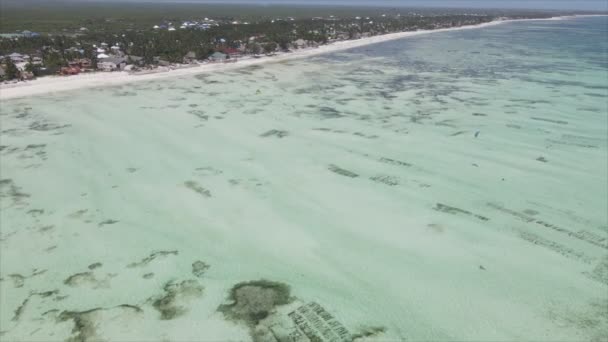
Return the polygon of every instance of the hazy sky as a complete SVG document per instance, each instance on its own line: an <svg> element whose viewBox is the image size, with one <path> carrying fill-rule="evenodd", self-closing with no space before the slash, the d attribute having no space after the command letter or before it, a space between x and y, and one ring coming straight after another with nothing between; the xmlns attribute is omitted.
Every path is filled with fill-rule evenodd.
<svg viewBox="0 0 608 342"><path fill-rule="evenodd" d="M274 4L305 4L316 5L320 4L331 5L376 6L405 7L449 7L482 8L523 8L527 9L586 10L597 10L608 11L608 0L68 0L66 1L87 2L177 2L202 3L223 3ZM19 0L26 4L28 0ZM45 0L50 2L54 0ZM0 0L2 2L7 0Z"/></svg>

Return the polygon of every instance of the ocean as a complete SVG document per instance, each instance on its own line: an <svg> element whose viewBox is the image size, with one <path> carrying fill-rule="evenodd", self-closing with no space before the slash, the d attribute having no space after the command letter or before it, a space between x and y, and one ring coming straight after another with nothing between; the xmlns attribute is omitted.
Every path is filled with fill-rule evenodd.
<svg viewBox="0 0 608 342"><path fill-rule="evenodd" d="M515 341L600 341L608 335L608 44L608 16L558 20L513 22L486 28L428 34L310 58L219 72L2 101L0 110L0 341L215 341L238 340L273 341Z"/></svg>

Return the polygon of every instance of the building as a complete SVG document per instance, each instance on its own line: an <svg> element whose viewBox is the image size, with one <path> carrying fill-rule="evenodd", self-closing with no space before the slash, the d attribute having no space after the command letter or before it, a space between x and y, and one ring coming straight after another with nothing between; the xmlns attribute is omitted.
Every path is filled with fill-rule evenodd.
<svg viewBox="0 0 608 342"><path fill-rule="evenodd" d="M20 74L20 78L22 81L27 80L31 80L35 78L34 74L32 72L26 71L21 71Z"/></svg>
<svg viewBox="0 0 608 342"><path fill-rule="evenodd" d="M21 63L26 62L29 58L29 56L20 54L18 53L13 53L9 55L8 56L14 64L15 63Z"/></svg>
<svg viewBox="0 0 608 342"><path fill-rule="evenodd" d="M225 62L227 58L229 56L221 52L216 52L209 56L209 60L212 62Z"/></svg>
<svg viewBox="0 0 608 342"><path fill-rule="evenodd" d="M21 34L24 37L29 38L36 37L40 36L40 34L36 32L32 32L27 30L23 30Z"/></svg>
<svg viewBox="0 0 608 342"><path fill-rule="evenodd" d="M97 65L99 70L106 71L119 71L124 70L125 66L127 65L126 60L125 58L119 57L109 57L111 58L106 58L100 61L99 61Z"/></svg>
<svg viewBox="0 0 608 342"><path fill-rule="evenodd" d="M294 47L299 48L297 49L304 48L308 45L306 41L300 38L292 43Z"/></svg>
<svg viewBox="0 0 608 342"><path fill-rule="evenodd" d="M242 56L242 52L239 50L235 48L224 48L222 52L226 54L227 54L230 59L236 59Z"/></svg>
<svg viewBox="0 0 608 342"><path fill-rule="evenodd" d="M79 59L75 59L71 61L68 62L69 67L73 68L86 69L90 68L92 67L92 63L90 59L85 58L81 58Z"/></svg>
<svg viewBox="0 0 608 342"><path fill-rule="evenodd" d="M131 55L127 55L129 56L126 56L127 64L132 64L140 66L144 66L144 62L143 57Z"/></svg>
<svg viewBox="0 0 608 342"><path fill-rule="evenodd" d="M71 66L67 67L62 67L60 70L60 74L63 75L67 76L70 75L74 75L79 74L81 70L80 69L78 66Z"/></svg>
<svg viewBox="0 0 608 342"><path fill-rule="evenodd" d="M191 51L189 51L183 58L183 63L188 64L197 62L196 61L196 56L195 52Z"/></svg>

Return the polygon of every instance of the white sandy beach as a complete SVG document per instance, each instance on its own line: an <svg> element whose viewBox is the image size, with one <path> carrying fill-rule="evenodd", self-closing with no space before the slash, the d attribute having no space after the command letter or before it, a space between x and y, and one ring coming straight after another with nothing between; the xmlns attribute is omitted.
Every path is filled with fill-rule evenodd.
<svg viewBox="0 0 608 342"><path fill-rule="evenodd" d="M345 50L358 47L399 39L433 33L460 30L481 28L516 21L539 20L560 20L567 17L556 17L544 19L499 20L483 24L443 29L401 32L352 40L335 42L315 48L307 48L260 58L247 58L234 63L203 64L199 66L137 75L126 72L103 72L87 73L74 76L51 76L41 78L31 81L0 85L0 100L38 95L47 93L72 90L91 87L105 86L123 84L138 81L148 81L168 77L191 75L240 68L268 63L279 62Z"/></svg>

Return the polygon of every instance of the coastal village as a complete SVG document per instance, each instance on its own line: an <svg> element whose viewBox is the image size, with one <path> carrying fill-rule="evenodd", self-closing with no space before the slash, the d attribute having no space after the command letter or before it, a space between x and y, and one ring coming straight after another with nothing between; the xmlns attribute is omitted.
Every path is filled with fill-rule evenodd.
<svg viewBox="0 0 608 342"><path fill-rule="evenodd" d="M70 76L93 71L110 72L114 71L149 72L159 68L164 69L186 67L204 63L222 63L235 62L242 58L258 58L265 55L313 47L341 40L354 39L397 31L440 28L475 24L492 20L489 16L469 15L447 18L418 16L414 13L407 16L398 15L390 17L384 14L377 18L359 16L341 19L332 15L297 20L292 17L276 18L255 23L230 19L215 19L206 17L178 22L161 22L147 29L97 35L85 26L64 35L48 34L26 31L4 35L0 40L0 80L6 82L27 81L39 76L52 75Z"/></svg>
<svg viewBox="0 0 608 342"><path fill-rule="evenodd" d="M244 21L233 18L212 18L206 17L181 21L163 21L147 28L129 29L122 32L109 29L99 32L83 26L77 29L59 34L33 32L28 30L0 35L0 81L6 83L25 81L48 75L70 76L91 72L107 72L124 71L132 73L148 73L195 66L210 63L233 63L244 58L258 58L279 52L286 53L299 49L312 48L338 41L357 39L396 32L436 29L478 24L498 19L496 15L478 14L425 15L414 13L405 14L382 14L375 17L361 16L342 18L332 15L302 19L291 17L274 18L255 22Z"/></svg>

